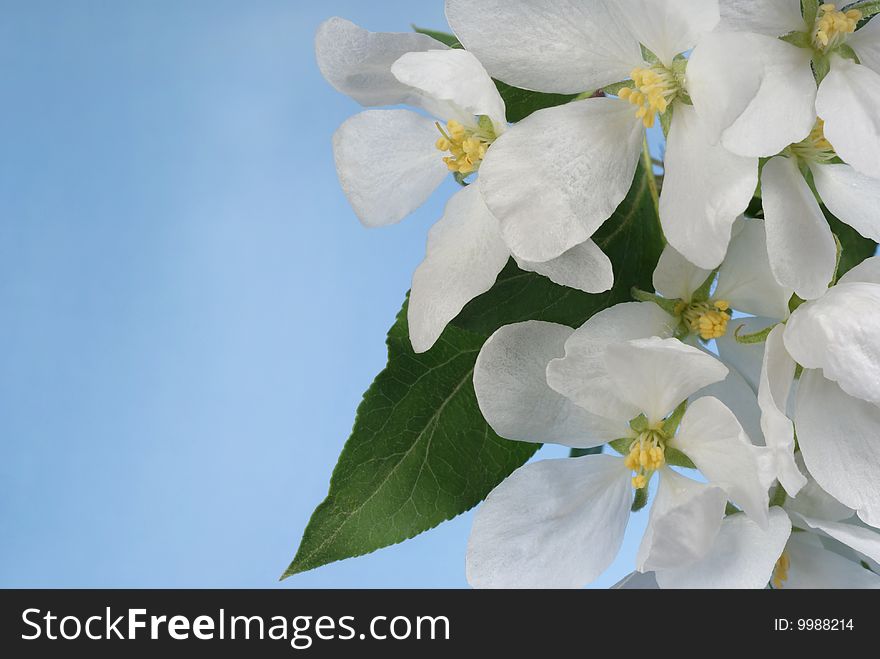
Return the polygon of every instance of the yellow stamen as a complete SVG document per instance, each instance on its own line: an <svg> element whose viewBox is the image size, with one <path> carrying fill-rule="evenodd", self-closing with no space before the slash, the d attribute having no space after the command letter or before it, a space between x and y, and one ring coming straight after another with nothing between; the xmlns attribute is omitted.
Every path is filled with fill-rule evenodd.
<svg viewBox="0 0 880 659"><path fill-rule="evenodd" d="M813 44L816 49L823 51L833 50L844 42L849 34L854 33L863 14L855 9L844 12L837 9L836 4L827 3L820 6L813 32Z"/></svg>
<svg viewBox="0 0 880 659"><path fill-rule="evenodd" d="M640 434L631 444L629 452L625 458L625 466L635 473L632 479L632 486L636 489L641 489L647 486L653 473L665 465L665 446L658 430L649 430Z"/></svg>
<svg viewBox="0 0 880 659"><path fill-rule="evenodd" d="M685 323L691 331L698 333L702 339L706 341L723 337L726 333L731 316L729 303L724 300L711 301L691 304L687 306L681 315Z"/></svg>
<svg viewBox="0 0 880 659"><path fill-rule="evenodd" d="M809 136L801 142L797 144L791 145L790 150L793 155L807 163L813 163L826 164L834 160L837 156L832 145L825 136L824 131L824 122L820 117L817 121Z"/></svg>
<svg viewBox="0 0 880 659"><path fill-rule="evenodd" d="M780 557L775 565L772 575L771 582L775 589L782 589L784 584L788 578L790 567L790 558L786 550Z"/></svg>
<svg viewBox="0 0 880 659"><path fill-rule="evenodd" d="M637 68L630 72L635 88L624 87L618 92L618 96L639 108L636 115L647 129L653 127L657 113L664 114L681 89L681 83L674 73L660 64L656 64L648 68Z"/></svg>
<svg viewBox="0 0 880 659"><path fill-rule="evenodd" d="M449 121L445 131L438 122L437 127L441 134L434 146L440 151L452 154L443 159L450 171L465 176L477 171L486 154L489 147L495 138L494 134L489 134L478 129L467 128L457 121Z"/></svg>

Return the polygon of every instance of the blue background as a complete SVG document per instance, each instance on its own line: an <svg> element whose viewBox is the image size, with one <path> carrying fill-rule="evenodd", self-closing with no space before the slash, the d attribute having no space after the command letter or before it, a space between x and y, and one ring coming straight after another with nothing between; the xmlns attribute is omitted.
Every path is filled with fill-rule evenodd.
<svg viewBox="0 0 880 659"><path fill-rule="evenodd" d="M423 254L427 229L439 217L453 182L400 226L368 232L359 225L338 187L330 147L331 134L358 106L323 82L313 59L313 33L320 22L335 13L377 31L407 31L411 23L443 29L442 1L323 2L212 0L0 0L0 433L0 585L8 587L276 587L314 507L321 501L362 393L386 362L384 339ZM290 578L284 587L465 587L464 556L472 515L465 515L407 543ZM630 571L645 516L634 517L620 558L596 585L609 585Z"/></svg>

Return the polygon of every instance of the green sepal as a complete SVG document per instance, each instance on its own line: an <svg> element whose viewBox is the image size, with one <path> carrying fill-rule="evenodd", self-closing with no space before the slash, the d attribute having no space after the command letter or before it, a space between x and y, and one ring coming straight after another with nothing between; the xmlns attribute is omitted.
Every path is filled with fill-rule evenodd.
<svg viewBox="0 0 880 659"><path fill-rule="evenodd" d="M664 420L662 428L662 431L666 438L673 437L680 424L681 420L687 410L688 401L686 400L679 404L671 415Z"/></svg>
<svg viewBox="0 0 880 659"><path fill-rule="evenodd" d="M750 334L740 334L740 330L746 325L740 325L734 333L736 342L740 344L758 344L766 342L768 336L778 323L766 328L758 332Z"/></svg>
<svg viewBox="0 0 880 659"><path fill-rule="evenodd" d="M637 433L641 433L646 432L649 428L649 422L645 414L642 414L630 421L629 425L632 430Z"/></svg>
<svg viewBox="0 0 880 659"><path fill-rule="evenodd" d="M812 48L812 40L809 34L802 32L792 32L778 38L781 40L801 48Z"/></svg>
<svg viewBox="0 0 880 659"><path fill-rule="evenodd" d="M847 10L855 9L860 11L862 14L862 21L879 13L880 13L880 0L868 0L851 5L845 8Z"/></svg>
<svg viewBox="0 0 880 659"><path fill-rule="evenodd" d="M858 64L862 64L857 54L852 47L847 44L841 44L834 52L838 55L842 57L853 61Z"/></svg>
<svg viewBox="0 0 880 659"><path fill-rule="evenodd" d="M821 84L830 71L830 59L826 53L818 53L813 57L812 64L815 77L818 84Z"/></svg>
<svg viewBox="0 0 880 659"><path fill-rule="evenodd" d="M630 447L635 439L634 437L626 437L614 440L613 440L608 444L612 449L623 456L629 455Z"/></svg>
<svg viewBox="0 0 880 659"><path fill-rule="evenodd" d="M631 294L633 299L640 302L652 302L656 304L662 309L671 315L676 316L676 309L682 300L674 299L668 299L658 295L641 290L636 287L632 287Z"/></svg>
<svg viewBox="0 0 880 659"><path fill-rule="evenodd" d="M625 88L629 88L632 89L634 84L632 81L628 80L627 81L623 81L602 87L602 91L607 95L619 96L620 91ZM593 95L585 97L589 98Z"/></svg>
<svg viewBox="0 0 880 659"><path fill-rule="evenodd" d="M631 508L631 512L637 512L645 507L648 501L648 497L647 486L643 488L635 490L633 502Z"/></svg>
<svg viewBox="0 0 880 659"><path fill-rule="evenodd" d="M714 270L707 278L699 288L694 291L692 298L693 302L705 302L709 299L712 286L715 280L717 274L717 270Z"/></svg>
<svg viewBox="0 0 880 659"><path fill-rule="evenodd" d="M806 25L813 26L817 18L820 4L819 0L802 0L802 11Z"/></svg>
<svg viewBox="0 0 880 659"><path fill-rule="evenodd" d="M677 449L667 446L664 451L666 463L671 466L686 468L691 469L696 469L695 465L690 458L687 457L684 453Z"/></svg>
<svg viewBox="0 0 880 659"><path fill-rule="evenodd" d="M667 139L670 131L675 108L674 103L667 108L666 112L660 113L660 122L664 137Z"/></svg>

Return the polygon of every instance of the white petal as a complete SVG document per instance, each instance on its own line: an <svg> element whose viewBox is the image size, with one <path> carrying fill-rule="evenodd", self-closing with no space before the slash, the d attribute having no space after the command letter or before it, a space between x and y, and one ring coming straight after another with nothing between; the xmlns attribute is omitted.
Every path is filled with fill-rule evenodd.
<svg viewBox="0 0 880 659"><path fill-rule="evenodd" d="M619 457L596 455L573 459L545 460L521 467L491 492L476 514L467 550L467 579L476 588L579 588L594 580L610 565L620 548L628 519L632 497L630 474Z"/></svg>
<svg viewBox="0 0 880 659"><path fill-rule="evenodd" d="M729 150L742 156L765 157L775 155L791 144L806 138L814 126L816 115L815 107L816 87L810 63L810 51L764 35L728 32L711 34L702 39L690 58L688 66L688 89L697 111L705 122L710 135L717 136Z"/></svg>
<svg viewBox="0 0 880 659"><path fill-rule="evenodd" d="M336 132L333 139L334 156L341 186L359 219L367 227L385 226L400 221L425 202L448 175L448 170L434 144L438 133L433 122L415 113L405 110L369 110L351 117Z"/></svg>
<svg viewBox="0 0 880 659"><path fill-rule="evenodd" d="M829 536L875 561L880 561L880 532L856 524L830 521L800 516L802 520L811 528L820 530Z"/></svg>
<svg viewBox="0 0 880 659"><path fill-rule="evenodd" d="M845 283L831 288L822 298L803 305L797 309L787 324L785 332L785 345L792 357L806 369L822 369L825 377L838 383L846 394L871 402L880 403L880 305L880 285L866 283Z"/></svg>
<svg viewBox="0 0 880 659"><path fill-rule="evenodd" d="M636 589L640 590L655 589L659 589L654 573L650 572L648 573L632 572L621 580L612 586L611 589Z"/></svg>
<svg viewBox="0 0 880 659"><path fill-rule="evenodd" d="M857 265L840 278L838 284L853 283L871 283L880 285L880 256L875 256L864 260L861 264Z"/></svg>
<svg viewBox="0 0 880 659"><path fill-rule="evenodd" d="M720 527L724 514L727 498L723 490L682 476L671 469L666 468L661 471L659 488L651 509L648 525L639 548L636 563L640 572L672 568L692 563L704 557L710 550Z"/></svg>
<svg viewBox="0 0 880 659"><path fill-rule="evenodd" d="M334 17L322 23L317 32L315 42L317 61L323 75L333 87L365 106L376 106L406 104L419 105L419 95L410 87L399 82L391 73L392 64L405 53L447 48L443 44L428 36L416 33L376 33L370 32L345 19Z"/></svg>
<svg viewBox="0 0 880 659"><path fill-rule="evenodd" d="M776 157L767 162L762 171L762 190L768 253L772 270L778 282L783 286L791 288L802 298L808 300L820 297L827 289L832 279L836 265L837 250L833 235L816 200L793 160L782 157Z"/></svg>
<svg viewBox="0 0 880 659"><path fill-rule="evenodd" d="M798 453L795 459L799 470L806 475L806 485L800 490L795 498L788 497L785 502L784 507L788 512L826 521L838 521L850 519L855 515L855 511L839 502L821 488L806 468L802 454Z"/></svg>
<svg viewBox="0 0 880 659"><path fill-rule="evenodd" d="M572 248L553 260L537 263L516 259L520 269L540 274L547 277L555 283L577 289L589 293L600 293L610 290L613 285L614 275L611 261L592 240L588 240Z"/></svg>
<svg viewBox="0 0 880 659"><path fill-rule="evenodd" d="M708 385L722 380L728 375L728 369L714 357L696 348L684 344L676 339L664 339L653 337L608 345L604 357L605 369L619 396L631 404L635 410L645 414L651 424L662 420L682 402L699 390Z"/></svg>
<svg viewBox="0 0 880 659"><path fill-rule="evenodd" d="M760 589L766 587L771 577L776 562L782 553L791 532L790 518L780 509L774 506L769 515L769 529L763 530L744 514L736 514L725 518L711 550L707 556L697 563L671 570L657 571L656 578L661 588L740 589Z"/></svg>
<svg viewBox="0 0 880 659"><path fill-rule="evenodd" d="M851 47L857 54L862 65L868 66L875 72L880 73L880 21L875 19L870 21L847 39L847 45Z"/></svg>
<svg viewBox="0 0 880 659"><path fill-rule="evenodd" d="M764 352L764 346L760 344L750 344L738 343L734 334L747 335L763 331L770 325L776 324L776 320L763 317L753 317L751 318L733 318L728 325L728 332L722 337L716 339L716 344L720 358L723 362L736 370L746 381L756 394L758 390Z"/></svg>
<svg viewBox="0 0 880 659"><path fill-rule="evenodd" d="M863 175L848 165L842 164L829 164L811 166L817 191L828 209L838 218L855 229L863 236L877 242L880 238L880 180Z"/></svg>
<svg viewBox="0 0 880 659"><path fill-rule="evenodd" d="M720 0L721 21L720 28L726 30L757 33L773 37L779 37L794 31L801 31L805 30L805 24L801 11L801 0L724 0Z"/></svg>
<svg viewBox="0 0 880 659"><path fill-rule="evenodd" d="M609 345L618 342L653 336L667 337L672 335L678 321L652 302L634 302L616 305L593 316L565 342L565 357L552 360L547 369L547 381L552 388L585 409L600 413L611 418L629 421L640 413L632 404L620 398L612 384L608 373L605 369L604 354Z"/></svg>
<svg viewBox="0 0 880 659"><path fill-rule="evenodd" d="M760 447L764 442L761 427L761 413L754 390L737 370L729 364L725 363L729 370L727 377L720 382L708 386L700 390L688 399L691 403L703 397L711 396L721 401L735 416L752 442Z"/></svg>
<svg viewBox="0 0 880 659"><path fill-rule="evenodd" d="M760 525L765 526L767 522L768 492L759 476L758 451L751 443L733 413L718 400L710 397L705 397L697 400L689 406L682 420L678 433L670 444L687 455L712 485L720 487L726 491L732 500Z"/></svg>
<svg viewBox="0 0 880 659"><path fill-rule="evenodd" d="M731 238L731 229L738 216L746 210L757 187L758 179L758 160L733 154L712 139L703 126L703 122L692 107L680 104L675 109L667 143L664 183L659 207L661 220L666 237L677 250L701 268L714 269L723 261Z"/></svg>
<svg viewBox="0 0 880 659"><path fill-rule="evenodd" d="M476 3L470 0L446 0L446 15L450 26L467 49L475 54L493 76L515 86L540 91L562 93L579 93L629 78L629 71L643 61L637 41L609 8L614 2L594 0L587 5L578 0L483 0Z"/></svg>
<svg viewBox="0 0 880 659"><path fill-rule="evenodd" d="M702 269L692 263L683 256L673 247L667 244L662 253L653 274L653 285L656 291L668 299L680 299L687 302L691 301L693 294L708 278L712 274L711 270Z"/></svg>
<svg viewBox="0 0 880 659"><path fill-rule="evenodd" d="M496 219L489 213L476 186L472 185L456 193L447 204L443 217L432 228L428 237L426 257L414 273L408 311L409 331L412 344L417 353L425 352L432 347L450 321L457 316L465 304L491 288L509 259L509 253L500 235Z"/></svg>
<svg viewBox="0 0 880 659"><path fill-rule="evenodd" d="M719 22L720 16L717 0L702 0L696 3L691 0L615 0L621 15L628 24L635 37L667 66L671 65L674 57L692 49L703 33L712 31Z"/></svg>
<svg viewBox="0 0 880 659"><path fill-rule="evenodd" d="M758 395L758 402L762 412L761 421L762 432L773 462L773 474L779 481L789 496L794 497L808 482L798 468L794 457L795 441L793 424L786 414L788 400L794 380L796 365L786 350L783 341L784 326L779 325L772 330L766 341L761 379Z"/></svg>
<svg viewBox="0 0 880 659"><path fill-rule="evenodd" d="M501 223L502 233L513 253L524 260L539 262L556 258L572 247L586 241L610 217L629 191L640 155L643 130L627 103L618 99L601 98L587 100L538 111L507 131L490 148L480 170L481 184L486 203Z"/></svg>
<svg viewBox="0 0 880 659"><path fill-rule="evenodd" d="M408 53L404 55L393 64L392 73L402 83L420 91L428 97L460 109L455 117L442 117L446 119L457 119L462 113L472 122L475 115L484 115L490 117L499 133L506 127L506 112L505 105L492 79L474 55L464 50L433 50L435 51Z"/></svg>
<svg viewBox="0 0 880 659"><path fill-rule="evenodd" d="M625 422L613 423L585 411L548 387L545 374L549 361L564 354L564 344L574 331L565 326L535 321L501 327L484 345L476 361L474 376L474 385L479 406L486 420L497 434L509 439L531 442L549 442L583 448L597 446L609 440L626 436L629 430Z"/></svg>
<svg viewBox="0 0 880 659"><path fill-rule="evenodd" d="M797 394L795 424L800 448L808 470L822 488L843 504L858 511L860 517L874 527L880 526L880 490L877 486L877 474L880 469L880 443L877 438L880 431L880 408L847 395L836 384L825 378L817 370L805 370L801 378Z"/></svg>
<svg viewBox="0 0 880 659"><path fill-rule="evenodd" d="M832 58L831 70L820 86L816 102L816 108L819 115L825 122L824 131L826 137L834 147L837 154L847 163L865 175L880 179L880 158L876 157L880 149L880 113L876 112L880 104L880 74L867 67L836 56Z"/></svg>
<svg viewBox="0 0 880 659"><path fill-rule="evenodd" d="M783 584L783 589L873 589L880 588L880 577L865 569L860 565L812 543L809 538L812 534L806 533L794 533L786 550L789 556L790 562L787 578Z"/></svg>
<svg viewBox="0 0 880 659"><path fill-rule="evenodd" d="M728 301L732 307L738 311L757 316L763 316L782 320L789 316L789 304L793 291L778 284L772 272L767 250L766 232L764 222L757 220L745 220L731 242L727 255L719 271L718 285L713 296L715 299Z"/></svg>

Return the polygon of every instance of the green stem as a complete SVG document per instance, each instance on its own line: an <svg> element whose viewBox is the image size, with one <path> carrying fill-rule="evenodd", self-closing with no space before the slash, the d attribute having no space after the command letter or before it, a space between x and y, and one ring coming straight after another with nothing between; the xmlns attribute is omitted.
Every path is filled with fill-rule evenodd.
<svg viewBox="0 0 880 659"><path fill-rule="evenodd" d="M642 159L648 174L648 181L649 189L659 221L659 190L653 168L653 159L651 155L646 133L643 140ZM664 241L665 244L665 236Z"/></svg>

